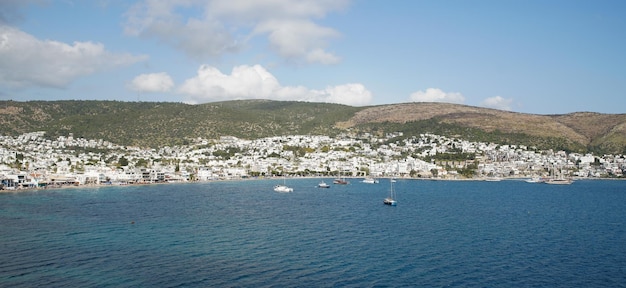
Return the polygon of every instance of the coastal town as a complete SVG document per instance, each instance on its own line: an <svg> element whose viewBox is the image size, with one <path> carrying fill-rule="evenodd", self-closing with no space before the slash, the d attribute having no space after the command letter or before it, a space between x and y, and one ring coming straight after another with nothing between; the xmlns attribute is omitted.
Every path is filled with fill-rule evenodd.
<svg viewBox="0 0 626 288"><path fill-rule="evenodd" d="M418 137L404 137L400 132L377 136L369 134L342 134L336 137L309 135L278 136L253 140L246 140L224 135L218 139L192 139L189 145L155 149L119 145L102 140L86 139L70 135L53 138L46 136L45 132L33 132L15 136L0 136L0 190L40 189L71 186L120 185L151 183L169 183L275 177L387 177L456 180L497 180L509 178L543 178L563 177L569 179L622 178L626 169L625 155L600 155L569 153L563 151L541 150L521 145L502 145L491 143L477 143L430 134L422 134Z"/></svg>

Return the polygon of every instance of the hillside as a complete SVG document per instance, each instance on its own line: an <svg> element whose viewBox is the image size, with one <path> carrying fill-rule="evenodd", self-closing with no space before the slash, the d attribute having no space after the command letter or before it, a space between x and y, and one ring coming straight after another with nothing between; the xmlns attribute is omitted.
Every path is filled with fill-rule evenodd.
<svg viewBox="0 0 626 288"><path fill-rule="evenodd" d="M13 135L35 131L45 131L51 137L73 133L75 137L107 140L117 144L150 147L184 144L195 138L215 139L225 134L248 139L272 136L300 134L319 134L332 136L345 131L380 133L402 131L408 136L426 132L478 141L535 146L540 149L562 149L581 152L590 151L597 153L624 153L626 148L626 114L606 114L583 112L560 115L540 115L519 113L447 103L410 103L362 107L354 107L337 104L259 100L241 100L192 105L179 103L99 101L36 101L28 102L0 101L0 134Z"/></svg>
<svg viewBox="0 0 626 288"><path fill-rule="evenodd" d="M186 144L190 139L202 138L215 139L223 135L230 135L248 139L271 136L299 134L320 134L335 135L340 131L333 127L335 122L347 120L358 108L334 104L251 100L247 101L232 101L193 105L178 103L148 102L88 101L42 101L22 102L8 101L0 102L0 133L4 135L14 135L35 131L46 131L50 137L72 133L76 137L107 140L117 144L151 147Z"/></svg>
<svg viewBox="0 0 626 288"><path fill-rule="evenodd" d="M394 122L403 126L427 126L426 130L430 130L434 133L452 136L456 133L460 137L471 140L489 140L500 143L533 145L542 148L562 149L580 151L590 151L606 153L624 153L626 146L626 114L605 114L585 112L573 113L562 115L541 115L520 113L455 104L441 103L407 103L369 107L358 112L347 121L338 123L338 127L345 128L362 127L366 129L376 123L389 125Z"/></svg>

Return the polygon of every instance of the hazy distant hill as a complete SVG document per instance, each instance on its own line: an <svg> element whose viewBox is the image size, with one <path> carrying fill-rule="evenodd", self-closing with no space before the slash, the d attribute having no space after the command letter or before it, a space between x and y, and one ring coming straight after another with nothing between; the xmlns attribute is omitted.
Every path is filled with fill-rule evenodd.
<svg viewBox="0 0 626 288"><path fill-rule="evenodd" d="M198 137L213 139L223 135L229 135L250 139L271 136L300 134L335 135L341 132L360 132L383 133L402 131L408 136L426 132L478 141L535 146L541 149L549 148L583 152L588 151L617 154L626 152L626 114L573 113L562 115L534 115L446 103L411 103L364 107L354 107L337 104L259 100L241 100L192 105L178 103L154 102L82 101L38 101L26 102L0 101L0 134L13 135L35 131L46 131L49 136L74 134L74 136L92 139L103 139L119 144L152 147L181 144Z"/></svg>

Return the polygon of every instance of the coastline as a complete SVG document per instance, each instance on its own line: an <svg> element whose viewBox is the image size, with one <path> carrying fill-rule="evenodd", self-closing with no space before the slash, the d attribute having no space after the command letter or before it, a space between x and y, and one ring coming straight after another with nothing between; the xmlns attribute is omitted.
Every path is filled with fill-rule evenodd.
<svg viewBox="0 0 626 288"><path fill-rule="evenodd" d="M164 182L114 184L109 183L78 185L62 185L27 188L5 189L0 189L0 194L9 193L16 193L38 191L56 190L63 189L93 189L107 187L127 187L134 186L157 185L182 184L190 184L233 181L249 181L272 180L281 180L284 178L280 176L276 176L274 177L247 177L223 179L218 179L202 181L186 181ZM391 179L404 180L427 181L490 181L485 178L423 178L401 177L391 177L385 176L383 177L374 177L377 179ZM605 180L624 181L626 178L602 178L596 177L592 178L588 177L584 178L578 177L570 178L575 181L584 180ZM287 177L287 179L331 179L336 177L330 176L298 176L294 177ZM531 178L529 177L505 177L496 181L523 181ZM352 180L357 179L362 180L366 177L346 177L344 178ZM359 183L362 181L349 181L352 183Z"/></svg>

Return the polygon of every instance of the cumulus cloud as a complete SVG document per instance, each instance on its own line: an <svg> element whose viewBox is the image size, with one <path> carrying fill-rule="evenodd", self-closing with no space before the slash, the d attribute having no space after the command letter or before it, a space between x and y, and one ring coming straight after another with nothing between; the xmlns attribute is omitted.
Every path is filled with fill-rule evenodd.
<svg viewBox="0 0 626 288"><path fill-rule="evenodd" d="M336 103L359 106L369 104L372 99L371 93L362 84L354 83L328 87L321 90L314 90L301 86L282 86L275 77L260 65L249 66L245 65L234 67L230 75L224 74L214 67L203 65L198 70L196 77L186 80L177 91L188 96L188 102L193 104L224 100L249 99L262 99L285 100Z"/></svg>
<svg viewBox="0 0 626 288"><path fill-rule="evenodd" d="M460 93L454 92L445 92L437 88L429 88L424 91L419 91L415 92L410 95L410 101L417 102L442 102L451 103L462 104L465 100L464 96Z"/></svg>
<svg viewBox="0 0 626 288"><path fill-rule="evenodd" d="M284 0L262 1L236 0L171 0L167 1L145 0L134 5L127 11L124 29L127 34L156 40L178 48L192 58L201 59L220 56L226 53L237 52L254 36L266 36L271 49L282 57L311 63L334 64L340 59L332 53L325 50L329 39L338 37L339 33L332 28L324 27L314 22L314 19L324 17L327 13L345 8L350 0Z"/></svg>
<svg viewBox="0 0 626 288"><path fill-rule="evenodd" d="M167 73L163 72L161 73L141 74L134 78L129 85L129 88L134 91L141 92L168 92L174 87L174 83L171 77Z"/></svg>
<svg viewBox="0 0 626 288"><path fill-rule="evenodd" d="M311 91L312 94L307 101L316 102L323 102L344 104L354 106L362 106L370 104L372 97L371 92L366 89L365 86L359 83L350 83L341 85L327 87L326 89L318 91L314 90Z"/></svg>
<svg viewBox="0 0 626 288"><path fill-rule="evenodd" d="M103 44L90 42L75 42L70 44L49 40L40 40L22 31L6 25L0 25L0 83L14 87L38 86L45 87L63 88L77 78L107 69L130 64L147 59L147 56L138 56L127 54L118 54L107 51Z"/></svg>
<svg viewBox="0 0 626 288"><path fill-rule="evenodd" d="M318 62L324 64L333 64L338 62L339 58L331 53L327 52L319 47L325 44L325 39L337 37L340 35L335 30L325 27L321 27L310 21L294 20L271 20L260 23L255 29L255 33L267 33L270 44L280 55L286 58L304 58L307 62L312 63Z"/></svg>
<svg viewBox="0 0 626 288"><path fill-rule="evenodd" d="M513 102L513 99L507 99L503 98L500 96L496 96L494 97L486 98L481 102L481 106L489 108L493 108L496 109L509 111L513 109L512 108L511 106Z"/></svg>

